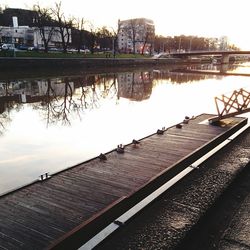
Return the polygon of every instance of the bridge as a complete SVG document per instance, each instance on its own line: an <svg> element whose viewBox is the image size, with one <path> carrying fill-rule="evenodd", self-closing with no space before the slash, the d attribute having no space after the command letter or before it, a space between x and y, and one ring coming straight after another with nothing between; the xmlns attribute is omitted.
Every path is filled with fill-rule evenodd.
<svg viewBox="0 0 250 250"><path fill-rule="evenodd" d="M188 52L177 52L171 53L168 55L175 57L184 58L192 56L221 56L221 64L228 64L230 56L235 55L250 55L250 51L192 51Z"/></svg>

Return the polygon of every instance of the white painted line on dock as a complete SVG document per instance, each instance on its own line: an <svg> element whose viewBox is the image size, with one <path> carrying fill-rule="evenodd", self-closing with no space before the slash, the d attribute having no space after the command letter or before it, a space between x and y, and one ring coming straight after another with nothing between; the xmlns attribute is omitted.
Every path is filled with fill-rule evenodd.
<svg viewBox="0 0 250 250"><path fill-rule="evenodd" d="M124 223L130 219L141 210L162 194L168 189L181 179L186 175L193 170L192 168L188 167L181 172L163 185L155 191L138 203L133 207L116 219L115 221L118 221L124 224ZM87 242L81 247L80 246L79 250L88 250L93 248L96 246L119 227L114 221Z"/></svg>

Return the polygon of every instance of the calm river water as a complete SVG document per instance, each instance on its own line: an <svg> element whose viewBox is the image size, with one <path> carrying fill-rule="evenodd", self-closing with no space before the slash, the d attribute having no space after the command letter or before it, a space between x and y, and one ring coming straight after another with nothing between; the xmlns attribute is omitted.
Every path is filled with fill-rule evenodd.
<svg viewBox="0 0 250 250"><path fill-rule="evenodd" d="M159 128L168 127L182 121L186 115L195 116L204 113L216 113L214 97L222 94L229 95L233 90L244 88L249 90L250 82L250 77L244 76L228 76L192 73L174 72L166 66L166 68L156 69L148 68L132 71L96 73L89 74L82 72L77 75L50 77L21 78L13 79L6 77L1 80L0 75L0 193L6 192L36 180L44 172L54 173L116 148L117 144L128 144L134 139L139 139L155 132ZM229 72L250 73L250 63L245 63L240 65L231 65ZM202 70L218 70L214 65L202 65L197 67ZM194 65L187 68L195 69Z"/></svg>

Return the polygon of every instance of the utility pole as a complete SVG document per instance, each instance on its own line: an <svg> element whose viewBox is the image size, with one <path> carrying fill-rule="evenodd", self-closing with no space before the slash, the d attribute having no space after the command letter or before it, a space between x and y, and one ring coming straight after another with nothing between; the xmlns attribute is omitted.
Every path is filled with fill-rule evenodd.
<svg viewBox="0 0 250 250"><path fill-rule="evenodd" d="M178 49L180 54L181 42L181 36L179 39L179 48Z"/></svg>
<svg viewBox="0 0 250 250"><path fill-rule="evenodd" d="M192 40L192 36L190 39L189 50L189 52L191 52Z"/></svg>

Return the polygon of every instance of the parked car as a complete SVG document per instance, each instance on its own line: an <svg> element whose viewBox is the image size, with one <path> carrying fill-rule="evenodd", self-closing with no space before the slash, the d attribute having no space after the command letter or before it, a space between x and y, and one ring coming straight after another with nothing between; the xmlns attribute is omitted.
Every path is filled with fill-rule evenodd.
<svg viewBox="0 0 250 250"><path fill-rule="evenodd" d="M20 50L28 50L29 46L25 45L19 45L17 48Z"/></svg>
<svg viewBox="0 0 250 250"><path fill-rule="evenodd" d="M88 49L80 49L81 54L82 53L86 53L84 54L89 53L90 53L90 50Z"/></svg>
<svg viewBox="0 0 250 250"><path fill-rule="evenodd" d="M79 51L77 49L71 48L72 49L68 49L67 52L70 53L77 53Z"/></svg>
<svg viewBox="0 0 250 250"><path fill-rule="evenodd" d="M50 52L62 52L64 51L60 48L54 47L49 47L48 50Z"/></svg>
<svg viewBox="0 0 250 250"><path fill-rule="evenodd" d="M30 46L30 48L29 46L27 50L30 51L39 51L39 48L35 46Z"/></svg>
<svg viewBox="0 0 250 250"><path fill-rule="evenodd" d="M14 44L2 44L1 49L4 50L14 50L15 49Z"/></svg>

